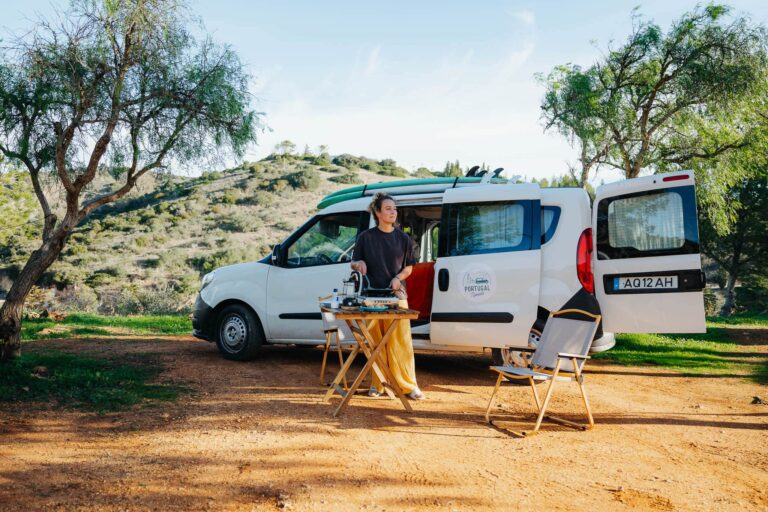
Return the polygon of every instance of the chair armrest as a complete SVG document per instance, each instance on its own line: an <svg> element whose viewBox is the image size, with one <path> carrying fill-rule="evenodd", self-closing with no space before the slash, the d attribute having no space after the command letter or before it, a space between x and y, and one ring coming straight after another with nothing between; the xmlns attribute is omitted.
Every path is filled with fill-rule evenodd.
<svg viewBox="0 0 768 512"><path fill-rule="evenodd" d="M580 360L586 360L590 359L590 357L585 355L574 354L568 353L559 353L557 357L570 359L574 358Z"/></svg>
<svg viewBox="0 0 768 512"><path fill-rule="evenodd" d="M521 347L520 348L516 347L509 347L509 350L514 351L529 353L533 353L537 350L535 348Z"/></svg>

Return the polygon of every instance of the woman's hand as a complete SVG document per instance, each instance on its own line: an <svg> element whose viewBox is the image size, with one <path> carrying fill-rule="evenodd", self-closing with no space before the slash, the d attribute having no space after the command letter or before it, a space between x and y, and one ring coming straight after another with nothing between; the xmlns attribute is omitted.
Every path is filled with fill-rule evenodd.
<svg viewBox="0 0 768 512"><path fill-rule="evenodd" d="M353 270L360 272L363 276L367 274L367 267L365 261L361 260L353 262L351 266Z"/></svg>
<svg viewBox="0 0 768 512"><path fill-rule="evenodd" d="M391 280L390 284L390 288L393 290L399 290L401 287L401 282L399 278L395 277Z"/></svg>

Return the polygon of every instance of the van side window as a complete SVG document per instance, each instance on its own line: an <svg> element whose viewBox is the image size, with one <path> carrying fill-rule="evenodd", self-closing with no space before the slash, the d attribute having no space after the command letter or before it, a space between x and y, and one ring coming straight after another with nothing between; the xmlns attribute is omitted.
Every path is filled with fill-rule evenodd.
<svg viewBox="0 0 768 512"><path fill-rule="evenodd" d="M696 205L693 185L656 191L644 192L614 197L601 201L598 206L597 245L598 259L617 259L699 253Z"/></svg>
<svg viewBox="0 0 768 512"><path fill-rule="evenodd" d="M540 243L539 213L536 211L537 222L533 223L533 201L508 201L504 202L460 203L444 205L443 218L441 222L439 256L454 256L539 249ZM536 228L534 233L534 223Z"/></svg>
<svg viewBox="0 0 768 512"><path fill-rule="evenodd" d="M542 229L541 242L542 245L551 239L555 232L560 219L561 208L557 206L542 206L541 211L541 231Z"/></svg>
<svg viewBox="0 0 768 512"><path fill-rule="evenodd" d="M286 252L285 267L303 267L332 264L347 263L351 261L355 242L363 221L368 221L368 214L361 212L348 212L317 217L301 228L289 242Z"/></svg>

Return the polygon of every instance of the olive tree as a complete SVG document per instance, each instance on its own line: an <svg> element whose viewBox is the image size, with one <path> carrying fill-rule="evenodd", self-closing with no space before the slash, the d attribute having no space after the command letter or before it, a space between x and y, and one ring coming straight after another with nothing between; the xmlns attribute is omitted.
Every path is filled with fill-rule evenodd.
<svg viewBox="0 0 768 512"><path fill-rule="evenodd" d="M613 147L607 124L595 113L600 97L599 83L594 69L584 70L579 66L571 64L557 66L548 76L537 75L537 79L545 86L546 91L541 104L542 116L546 130L554 129L567 138L572 145L577 147L580 168L571 167L570 171L579 187L587 189L590 173L608 160L609 153Z"/></svg>
<svg viewBox="0 0 768 512"><path fill-rule="evenodd" d="M32 287L59 256L72 230L91 213L129 193L143 175L224 151L241 155L249 143L255 141L260 114L252 110L248 87L249 77L233 49L215 44L209 39L195 37L186 6L178 0L77 0L57 22L40 21L29 33L15 40L0 53L0 152L9 162L21 167L28 175L43 214L42 238L15 280L0 311L0 361L6 361L20 354L20 329L24 300ZM99 194L86 193L98 173L118 168L121 181L113 190ZM50 194L50 181L60 190L61 205L56 204Z"/></svg>
<svg viewBox="0 0 768 512"><path fill-rule="evenodd" d="M581 158L583 171L588 163L608 165L622 170L626 178L636 178L643 169L659 170L682 166L694 159L714 158L745 145L751 127L730 123L732 138L719 138L719 144L710 147L702 143L701 133L695 129L678 131L685 117L694 117L714 107L718 108L753 93L755 84L760 81L765 63L765 30L744 17L731 17L727 6L709 5L684 14L665 33L658 25L634 15L633 31L623 44L610 48L595 64L584 70L576 66L561 66L543 80L546 88L542 109L546 128L555 128L578 141L585 152Z"/></svg>

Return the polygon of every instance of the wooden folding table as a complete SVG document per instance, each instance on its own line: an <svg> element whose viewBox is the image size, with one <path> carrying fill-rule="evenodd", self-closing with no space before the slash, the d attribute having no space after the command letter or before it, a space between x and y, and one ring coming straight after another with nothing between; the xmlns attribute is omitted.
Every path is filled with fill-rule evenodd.
<svg viewBox="0 0 768 512"><path fill-rule="evenodd" d="M371 312L334 309L321 306L322 311L334 314L337 320L342 320L346 322L354 336L357 344L352 350L328 390L324 399L329 400L335 392L342 396L342 401L333 413L334 417L346 408L349 402L367 375L372 371L378 376L390 398L399 398L406 410L412 413L412 407L405 396L395 382L394 378L385 358L381 356L392 338L391 336L399 322L414 320L418 318L419 312L415 310L405 309L390 309L380 312ZM357 356L361 351L368 360L359 374L355 379L350 388L346 391L339 385ZM378 322L384 320L393 320L381 339L378 343L372 336L368 324L372 327Z"/></svg>

